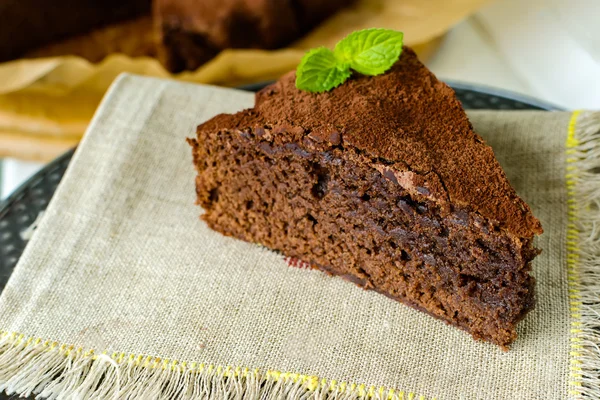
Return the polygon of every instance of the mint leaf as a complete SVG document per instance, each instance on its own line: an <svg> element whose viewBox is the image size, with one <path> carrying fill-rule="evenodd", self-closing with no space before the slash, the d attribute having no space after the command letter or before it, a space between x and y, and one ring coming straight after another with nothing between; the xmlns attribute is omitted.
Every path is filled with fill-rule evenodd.
<svg viewBox="0 0 600 400"><path fill-rule="evenodd" d="M398 59L402 51L403 39L403 33L392 30L374 28L354 32L343 39L337 44L333 52L326 48L322 47L311 50L305 54L296 71L296 88L311 92L324 92L339 86L351 76L351 69L366 75L379 75L388 70Z"/></svg>
<svg viewBox="0 0 600 400"><path fill-rule="evenodd" d="M334 52L336 58L342 63L349 63L351 68L360 73L367 75L378 75L383 73L389 69L398 59L402 51L403 39L403 33L392 30L372 28L354 32L343 39L336 45Z"/></svg>
<svg viewBox="0 0 600 400"><path fill-rule="evenodd" d="M341 62L335 57L333 52L325 47L321 47L310 50L302 59L297 69L296 76L296 88L311 92L324 92L332 89L338 86L346 80L351 74L348 63Z"/></svg>

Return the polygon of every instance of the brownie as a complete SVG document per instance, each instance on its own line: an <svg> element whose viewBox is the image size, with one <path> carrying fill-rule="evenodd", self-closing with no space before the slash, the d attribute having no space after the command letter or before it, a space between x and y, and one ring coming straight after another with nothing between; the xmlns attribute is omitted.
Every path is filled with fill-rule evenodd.
<svg viewBox="0 0 600 400"><path fill-rule="evenodd" d="M149 13L151 8L151 0L56 0L52 1L42 0L0 0L0 18L2 22L0 26L0 61L4 61L19 57L28 51L77 34L87 33L96 28Z"/></svg>
<svg viewBox="0 0 600 400"><path fill-rule="evenodd" d="M455 93L420 63L412 50L405 47L399 61L385 74L371 78L357 74L332 91L316 95L296 89L294 71L257 93L254 108L234 114L220 114L197 128L197 139L189 139L197 172L196 187L198 202L205 210L202 218L211 228L226 235L266 246L334 275L343 276L365 288L372 289L468 331L474 337L506 347L516 338L515 326L534 305L534 279L530 274L532 259L539 253L532 243L534 236L542 233L541 224L511 186L490 147L474 131Z"/></svg>
<svg viewBox="0 0 600 400"><path fill-rule="evenodd" d="M353 0L330 0L326 1L308 0L154 0L153 14L158 44L158 57L168 70L178 72L185 70L194 70L218 54L221 50L231 48L247 48L272 49L284 46L298 38L324 19Z"/></svg>

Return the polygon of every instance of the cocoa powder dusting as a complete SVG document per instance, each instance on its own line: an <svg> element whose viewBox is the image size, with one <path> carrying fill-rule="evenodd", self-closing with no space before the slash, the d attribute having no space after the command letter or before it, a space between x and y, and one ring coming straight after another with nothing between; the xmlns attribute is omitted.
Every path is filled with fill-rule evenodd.
<svg viewBox="0 0 600 400"><path fill-rule="evenodd" d="M386 73L377 77L364 76L356 73L345 83L329 92L317 94L300 91L295 86L295 73L291 72L257 94L255 108L233 115L221 115L203 125L198 129L251 128L265 125L303 128L294 132L286 131L278 135L292 135L287 139L301 142L303 132L315 138L328 138L342 146L356 149L371 157L383 159L390 164L398 163L419 174L439 177L447 195L441 196L439 201L449 200L451 204L477 212L483 216L499 223L505 229L518 237L531 237L542 232L541 224L533 215L529 207L516 193L508 181L492 150L473 129L453 90L434 76L418 59L410 48L405 47L399 61Z"/></svg>

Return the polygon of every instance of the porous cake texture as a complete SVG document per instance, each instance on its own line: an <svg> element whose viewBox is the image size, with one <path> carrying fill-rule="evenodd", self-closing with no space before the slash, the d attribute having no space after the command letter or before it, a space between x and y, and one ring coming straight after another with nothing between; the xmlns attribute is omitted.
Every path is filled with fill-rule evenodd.
<svg viewBox="0 0 600 400"><path fill-rule="evenodd" d="M530 274L532 259L539 253L532 243L534 236L543 232L540 223L510 185L492 150L473 130L455 93L420 63L412 50L405 47L399 61L385 74L371 78L357 74L337 88L320 95L297 90L294 71L257 93L255 107L235 114L220 114L197 128L197 138L189 139L197 172L196 185L198 203L205 211L201 216L211 228L226 235L263 245L304 261L331 274L338 275L432 315L471 333L475 337L506 347L516 338L515 326L534 305L534 279Z"/></svg>

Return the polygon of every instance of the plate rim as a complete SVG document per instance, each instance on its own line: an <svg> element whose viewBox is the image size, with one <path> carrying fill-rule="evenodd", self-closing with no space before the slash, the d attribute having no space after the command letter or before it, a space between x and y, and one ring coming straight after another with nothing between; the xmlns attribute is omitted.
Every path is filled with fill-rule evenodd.
<svg viewBox="0 0 600 400"><path fill-rule="evenodd" d="M567 111L564 107L559 106L550 102L544 101L537 98L513 91L492 86L476 83L472 83L455 80L445 80L443 81L454 89L467 90L477 92L493 96L502 97L511 100L534 106L541 109L544 111Z"/></svg>
<svg viewBox="0 0 600 400"><path fill-rule="evenodd" d="M75 147L66 151L62 154L46 164L38 171L18 186L13 192L0 202L0 219L2 219L5 213L7 213L10 209L11 204L19 200L24 196L26 189L30 187L32 182L37 181L41 177L45 175L53 169L57 165L58 165L66 159L72 157L77 147Z"/></svg>

